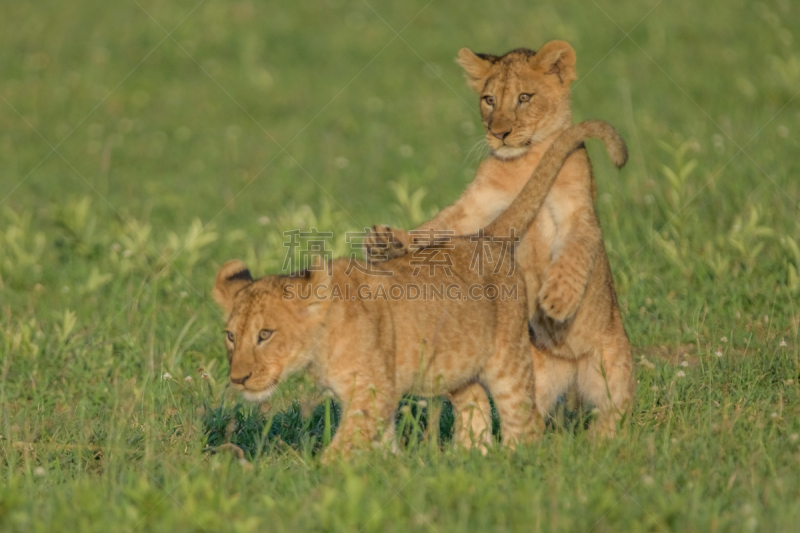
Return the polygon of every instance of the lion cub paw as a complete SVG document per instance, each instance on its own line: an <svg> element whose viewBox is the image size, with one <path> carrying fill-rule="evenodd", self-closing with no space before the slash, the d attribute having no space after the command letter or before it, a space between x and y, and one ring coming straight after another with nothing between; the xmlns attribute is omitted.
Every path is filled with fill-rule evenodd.
<svg viewBox="0 0 800 533"><path fill-rule="evenodd" d="M563 274L557 273L553 275L547 275L545 280L538 294L538 304L547 316L556 321L562 322L574 316L578 309L581 299L582 294L574 288L575 284L569 283Z"/></svg>
<svg viewBox="0 0 800 533"><path fill-rule="evenodd" d="M404 256L408 253L408 249L411 239L409 235L406 231L399 229L394 229L384 225L375 225L369 231L364 241L364 246L367 259L372 262L378 262Z"/></svg>

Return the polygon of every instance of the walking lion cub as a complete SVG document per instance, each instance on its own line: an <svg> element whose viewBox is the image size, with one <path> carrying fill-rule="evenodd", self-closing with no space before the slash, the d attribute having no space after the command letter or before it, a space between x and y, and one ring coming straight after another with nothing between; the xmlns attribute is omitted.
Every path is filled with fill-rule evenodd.
<svg viewBox="0 0 800 533"><path fill-rule="evenodd" d="M536 409L532 360L530 356L526 291L522 272L514 268L514 228L527 228L535 217L566 158L588 137L602 138L613 161L620 167L625 161L624 142L607 123L592 120L566 130L552 145L524 188L508 208L480 236L454 238L447 246L437 242L414 253L380 263L384 275L373 275L355 268L349 259L335 259L318 270L300 272L292 276L270 275L254 281L243 262L229 261L218 270L212 295L227 315L226 344L230 366L229 382L248 399L258 401L268 397L283 378L305 368L322 387L329 388L342 402L343 419L326 456L369 444L382 434L393 436L394 413L403 394L410 392L424 396L447 394L452 398L471 385L479 382L493 394L500 419L504 445L533 439L543 425ZM481 255L482 268L475 267L476 253ZM446 256L444 263L431 258Z"/></svg>

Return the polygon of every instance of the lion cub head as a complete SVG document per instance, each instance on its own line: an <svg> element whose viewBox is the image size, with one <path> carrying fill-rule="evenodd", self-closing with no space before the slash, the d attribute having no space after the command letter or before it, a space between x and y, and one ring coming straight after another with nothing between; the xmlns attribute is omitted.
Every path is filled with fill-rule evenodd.
<svg viewBox="0 0 800 533"><path fill-rule="evenodd" d="M464 68L469 85L480 94L480 107L483 123L486 129L486 139L494 155L502 159L512 159L525 154L531 146L570 124L571 120L569 89L572 82L577 78L575 68L576 56L572 47L564 41L550 41L537 52L526 49L517 49L500 56L485 54L476 54L464 47L460 50L457 61Z"/></svg>
<svg viewBox="0 0 800 533"><path fill-rule="evenodd" d="M288 284L305 285L310 289L319 284L314 272L301 277L269 276L254 281L245 263L234 259L224 264L217 273L212 296L227 315L225 341L230 366L229 377L231 385L242 393L246 400L261 401L270 396L281 379L307 365L320 336L318 332L322 329L327 301L323 298L318 298L312 290L297 292L308 294L307 298L297 297L295 293L286 290Z"/></svg>

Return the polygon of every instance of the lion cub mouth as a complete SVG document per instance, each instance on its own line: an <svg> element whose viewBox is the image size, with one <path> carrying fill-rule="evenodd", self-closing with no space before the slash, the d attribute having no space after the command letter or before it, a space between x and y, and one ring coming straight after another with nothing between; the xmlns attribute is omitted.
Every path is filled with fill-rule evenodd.
<svg viewBox="0 0 800 533"><path fill-rule="evenodd" d="M493 154L497 157L501 159L512 159L520 157L528 152L531 147L527 145L519 146L514 146L504 145L500 147L492 150Z"/></svg>
<svg viewBox="0 0 800 533"><path fill-rule="evenodd" d="M245 400L253 402L261 402L267 399L272 395L276 388L276 385L271 385L259 391L247 390L248 389L242 390L242 395Z"/></svg>

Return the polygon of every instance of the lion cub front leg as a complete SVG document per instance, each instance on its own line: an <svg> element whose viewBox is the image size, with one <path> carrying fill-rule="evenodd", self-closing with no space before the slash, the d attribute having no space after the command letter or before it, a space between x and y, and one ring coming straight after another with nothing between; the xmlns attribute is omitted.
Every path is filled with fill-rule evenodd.
<svg viewBox="0 0 800 533"><path fill-rule="evenodd" d="M362 390L357 390L350 401L342 399L342 404L343 417L334 437L328 448L323 452L322 461L327 464L333 457L346 457L356 450L368 448L378 441L381 429L393 435L393 423L394 409L385 392L378 391L373 387L364 386ZM394 400L395 407L400 398Z"/></svg>
<svg viewBox="0 0 800 533"><path fill-rule="evenodd" d="M402 257L408 253L412 240L410 234L404 230L392 228L384 225L374 225L368 232L365 238L364 243L365 252L367 260L374 262L384 261L398 257Z"/></svg>
<svg viewBox="0 0 800 533"><path fill-rule="evenodd" d="M568 237L556 259L547 267L544 273L544 280L537 296L537 304L549 317L559 322L564 321L574 316L583 298L590 274L593 268L598 248L601 244L599 232L590 228L576 228Z"/></svg>

